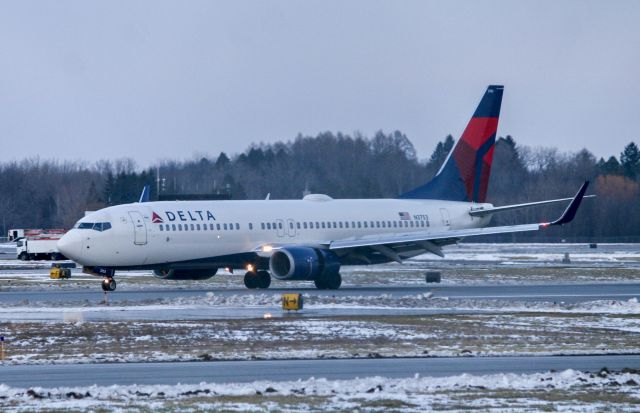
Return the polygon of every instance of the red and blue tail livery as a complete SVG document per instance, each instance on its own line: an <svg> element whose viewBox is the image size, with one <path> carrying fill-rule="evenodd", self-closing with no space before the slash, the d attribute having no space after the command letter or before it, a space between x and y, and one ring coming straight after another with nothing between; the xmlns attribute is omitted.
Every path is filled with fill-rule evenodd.
<svg viewBox="0 0 640 413"><path fill-rule="evenodd" d="M411 199L433 199L483 203L486 199L500 110L503 92L503 86L497 85L490 85L487 90L462 135L437 174L431 181L400 196L400 198Z"/></svg>

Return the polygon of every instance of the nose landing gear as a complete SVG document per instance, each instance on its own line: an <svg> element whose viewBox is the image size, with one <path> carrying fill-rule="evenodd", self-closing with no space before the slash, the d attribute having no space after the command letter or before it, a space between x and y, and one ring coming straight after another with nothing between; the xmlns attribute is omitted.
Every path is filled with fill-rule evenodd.
<svg viewBox="0 0 640 413"><path fill-rule="evenodd" d="M103 291L108 292L115 291L117 286L117 284L113 277L105 277L102 282L102 287Z"/></svg>

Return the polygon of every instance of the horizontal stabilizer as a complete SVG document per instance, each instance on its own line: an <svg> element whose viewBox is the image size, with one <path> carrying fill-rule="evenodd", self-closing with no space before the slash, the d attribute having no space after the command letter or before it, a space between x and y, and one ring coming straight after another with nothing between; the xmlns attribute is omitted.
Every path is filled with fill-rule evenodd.
<svg viewBox="0 0 640 413"><path fill-rule="evenodd" d="M548 200L542 201L510 205L505 206L488 208L474 209L469 212L469 215L473 216L477 216L481 217L499 212L524 208L543 205L548 204L564 202L573 200L575 198L563 198L561 199ZM583 198L590 198L595 197L595 195L587 195Z"/></svg>

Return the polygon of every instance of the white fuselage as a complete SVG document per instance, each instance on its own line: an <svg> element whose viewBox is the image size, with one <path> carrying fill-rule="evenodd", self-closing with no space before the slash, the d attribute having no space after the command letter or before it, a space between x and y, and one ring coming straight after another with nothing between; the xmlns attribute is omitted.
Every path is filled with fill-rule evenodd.
<svg viewBox="0 0 640 413"><path fill-rule="evenodd" d="M137 203L109 207L85 216L59 241L59 248L66 256L83 265L117 268L158 267L172 263L254 252L265 246L294 245L324 245L337 240L354 240L393 235L420 233L425 234L455 229L476 228L486 226L491 218L472 217L468 213L472 207L488 207L492 205L448 201L389 199L336 200L320 195L312 195L303 200L221 201L173 201Z"/></svg>

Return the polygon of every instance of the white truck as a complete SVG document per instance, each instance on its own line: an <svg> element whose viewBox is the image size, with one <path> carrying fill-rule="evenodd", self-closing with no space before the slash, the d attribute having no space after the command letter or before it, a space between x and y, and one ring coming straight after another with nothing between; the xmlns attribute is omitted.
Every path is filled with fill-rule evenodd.
<svg viewBox="0 0 640 413"><path fill-rule="evenodd" d="M24 261L33 260L62 260L66 258L61 254L57 248L57 242L63 236L66 231L62 230L12 230L17 237L13 240L16 242L16 250L17 258Z"/></svg>

